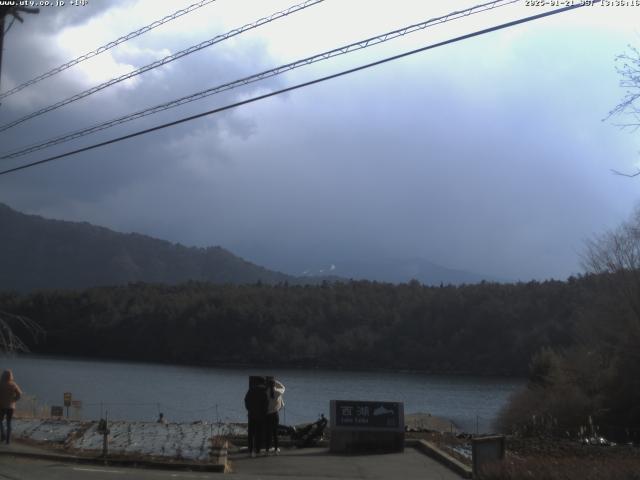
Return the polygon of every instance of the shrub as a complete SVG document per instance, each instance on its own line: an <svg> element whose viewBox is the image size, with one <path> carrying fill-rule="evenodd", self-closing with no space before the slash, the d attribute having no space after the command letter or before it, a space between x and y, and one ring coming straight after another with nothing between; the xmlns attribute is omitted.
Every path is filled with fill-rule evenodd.
<svg viewBox="0 0 640 480"><path fill-rule="evenodd" d="M478 477L484 480L575 480L640 480L640 460L634 458L622 459L618 458L613 459L558 458L542 457L534 457L525 459L513 458L508 459L501 464L492 465L483 470L482 475Z"/></svg>

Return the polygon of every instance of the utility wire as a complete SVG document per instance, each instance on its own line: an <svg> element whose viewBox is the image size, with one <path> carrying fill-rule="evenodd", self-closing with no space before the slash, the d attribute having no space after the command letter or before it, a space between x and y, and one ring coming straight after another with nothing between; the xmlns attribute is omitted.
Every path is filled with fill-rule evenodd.
<svg viewBox="0 0 640 480"><path fill-rule="evenodd" d="M147 116L219 93L275 76L297 68L379 44L432 26L514 3L521 0L495 0L483 4L435 18L330 50L237 80L223 84L130 114L98 124L39 143L25 147L0 155L0 160L20 157L33 152L82 137L120 124Z"/></svg>
<svg viewBox="0 0 640 480"><path fill-rule="evenodd" d="M0 176L70 156L139 136L190 121L199 118L218 113L261 100L316 84L393 61L432 49L507 28L535 20L580 8L586 5L578 3L550 11L512 21L470 33L413 50L392 56L373 62L295 85L211 110L146 129L85 147L9 169L0 172ZM599 3L602 0L594 0L592 5Z"/></svg>
<svg viewBox="0 0 640 480"><path fill-rule="evenodd" d="M129 33L76 58L11 89L0 94L0 99L7 97L29 86L63 71L86 60L106 51L126 41L141 35L153 29L177 18L216 1L217 0L202 0L183 9L179 10L137 30Z"/></svg>
<svg viewBox="0 0 640 480"><path fill-rule="evenodd" d="M81 99L104 89L153 69L157 68L213 45L224 41L230 38L241 34L249 30L254 29L324 1L325 0L307 0L304 2L290 7L284 10L277 12L253 22L219 35L171 55L165 57L133 71L110 80L29 114L16 120L0 126L0 133L31 119Z"/></svg>

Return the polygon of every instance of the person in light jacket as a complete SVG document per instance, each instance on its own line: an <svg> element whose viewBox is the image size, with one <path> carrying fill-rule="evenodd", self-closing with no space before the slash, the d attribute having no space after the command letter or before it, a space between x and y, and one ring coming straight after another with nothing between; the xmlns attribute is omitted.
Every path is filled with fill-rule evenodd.
<svg viewBox="0 0 640 480"><path fill-rule="evenodd" d="M20 399L22 392L18 385L14 381L13 375L11 370L5 370L0 378L0 441L6 441L6 445L10 443L11 431L11 423L16 405L16 401ZM3 424L5 417L6 419L6 434Z"/></svg>
<svg viewBox="0 0 640 480"><path fill-rule="evenodd" d="M278 440L279 412L283 407L284 405L283 395L285 391L285 386L273 377L267 377L267 391L268 405L266 421L267 438L266 439L266 449L269 451L273 442L273 450L276 455L279 455Z"/></svg>

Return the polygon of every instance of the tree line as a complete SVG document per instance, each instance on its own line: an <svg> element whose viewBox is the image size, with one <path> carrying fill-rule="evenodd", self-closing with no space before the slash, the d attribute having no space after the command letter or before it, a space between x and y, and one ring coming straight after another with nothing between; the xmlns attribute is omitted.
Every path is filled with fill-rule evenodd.
<svg viewBox="0 0 640 480"><path fill-rule="evenodd" d="M34 353L207 365L261 365L353 369L404 369L438 373L527 376L531 357L545 346L562 349L574 344L589 305L606 302L608 288L601 276L589 275L566 280L509 284L487 283L457 286L425 286L415 281L398 285L365 281L355 281L308 286L282 284L222 285L192 282L174 286L138 283L126 286L94 288L76 291L50 290L30 294L0 293L0 310L36 321L47 334L36 339L26 334L23 338Z"/></svg>

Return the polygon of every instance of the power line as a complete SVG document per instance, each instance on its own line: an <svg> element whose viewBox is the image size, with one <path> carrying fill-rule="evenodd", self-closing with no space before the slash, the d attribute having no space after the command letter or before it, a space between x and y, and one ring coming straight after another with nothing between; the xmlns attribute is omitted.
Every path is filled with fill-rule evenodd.
<svg viewBox="0 0 640 480"><path fill-rule="evenodd" d="M0 99L7 97L32 85L61 72L84 61L108 50L126 41L141 35L153 29L177 18L216 1L217 0L202 0L183 9L179 10L137 30L129 33L78 57L59 66L9 90L0 94Z"/></svg>
<svg viewBox="0 0 640 480"><path fill-rule="evenodd" d="M325 0L306 0L305 2L295 5L283 10L262 18L254 22L232 30L226 33L218 35L210 39L168 56L128 73L112 79L56 103L43 108L4 125L0 126L0 133L31 119L81 99L104 89L153 69L167 64L193 53L243 33L249 30L254 29L324 1Z"/></svg>
<svg viewBox="0 0 640 480"><path fill-rule="evenodd" d="M98 124L39 143L0 155L0 160L20 157L36 151L73 140L105 129L195 101L216 94L278 75L294 69L378 44L436 25L514 3L521 0L495 0L466 9L452 12L446 15L434 18L363 40L346 45L287 64L246 77L214 87L130 114Z"/></svg>
<svg viewBox="0 0 640 480"><path fill-rule="evenodd" d="M288 87L201 113L163 124L109 140L50 157L6 170L0 172L0 176L84 152L173 126L199 118L218 113L261 100L316 84L403 58L415 54L464 40L535 20L565 12L585 6L587 4L575 4L550 11L512 21L470 33L423 47L385 58L380 60ZM601 0L594 0L592 4L599 4Z"/></svg>

